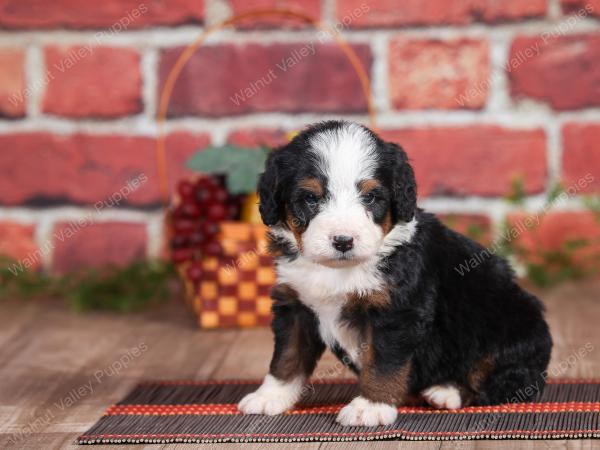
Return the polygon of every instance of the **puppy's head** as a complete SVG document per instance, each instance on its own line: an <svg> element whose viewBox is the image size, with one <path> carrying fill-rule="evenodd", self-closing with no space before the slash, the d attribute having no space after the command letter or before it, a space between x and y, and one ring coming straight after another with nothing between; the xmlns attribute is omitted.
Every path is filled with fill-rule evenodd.
<svg viewBox="0 0 600 450"><path fill-rule="evenodd" d="M260 210L264 223L279 231L303 256L317 263L333 267L343 267L361 263L379 252L388 233L403 227L413 219L416 207L416 186L413 171L408 162L405 152L397 145L384 142L367 128L354 123L331 121L312 126L298 135L288 144L271 153L259 182Z"/></svg>

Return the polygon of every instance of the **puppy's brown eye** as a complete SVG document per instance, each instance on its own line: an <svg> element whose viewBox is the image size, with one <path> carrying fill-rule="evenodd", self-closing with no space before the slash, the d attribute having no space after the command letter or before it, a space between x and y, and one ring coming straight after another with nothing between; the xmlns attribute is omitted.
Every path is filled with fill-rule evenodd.
<svg viewBox="0 0 600 450"><path fill-rule="evenodd" d="M362 203L365 205L370 205L374 203L376 198L376 196L372 193L368 193L362 196Z"/></svg>
<svg viewBox="0 0 600 450"><path fill-rule="evenodd" d="M308 206L315 206L317 205L319 201L318 197L314 194L307 194L305 197L305 201Z"/></svg>

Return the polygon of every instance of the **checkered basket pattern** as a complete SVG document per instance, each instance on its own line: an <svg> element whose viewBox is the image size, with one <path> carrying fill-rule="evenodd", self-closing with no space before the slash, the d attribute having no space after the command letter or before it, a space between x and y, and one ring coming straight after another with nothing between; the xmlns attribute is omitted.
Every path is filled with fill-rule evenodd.
<svg viewBox="0 0 600 450"><path fill-rule="evenodd" d="M221 222L219 240L224 252L220 257L207 256L202 259L204 274L200 283L194 283L185 275L190 263L184 263L178 266L179 273L185 284L185 299L197 317L201 328L243 327L264 326L271 323L271 307L270 290L275 281L275 276L272 258L266 254L266 226L239 222Z"/></svg>

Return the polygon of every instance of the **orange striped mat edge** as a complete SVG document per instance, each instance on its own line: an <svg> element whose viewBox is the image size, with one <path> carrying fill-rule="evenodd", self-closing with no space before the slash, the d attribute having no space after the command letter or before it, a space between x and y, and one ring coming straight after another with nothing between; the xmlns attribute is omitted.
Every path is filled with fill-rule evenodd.
<svg viewBox="0 0 600 450"><path fill-rule="evenodd" d="M235 405L244 395L256 389L261 382L254 380L191 381L158 381L141 383L125 399L109 408L98 422L76 441L81 444L115 444L187 442L196 443L237 442L352 441L394 439L403 440L533 439L571 439L600 437L600 380L574 380L560 379L550 380L544 391L531 403L519 403L519 393L508 403L501 405L468 407L453 411L437 410L424 405L399 407L397 421L389 426L369 427L343 427L335 422L335 415L359 392L355 380L314 381L308 384L302 402L293 410L279 416L242 415Z"/></svg>

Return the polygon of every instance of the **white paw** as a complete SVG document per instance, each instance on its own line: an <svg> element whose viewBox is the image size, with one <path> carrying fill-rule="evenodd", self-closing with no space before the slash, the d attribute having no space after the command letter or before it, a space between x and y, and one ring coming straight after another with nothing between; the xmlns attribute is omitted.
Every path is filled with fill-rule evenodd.
<svg viewBox="0 0 600 450"><path fill-rule="evenodd" d="M461 408L462 402L459 390L455 386L449 385L435 385L424 390L421 394L430 405L439 409L448 409L452 410Z"/></svg>
<svg viewBox="0 0 600 450"><path fill-rule="evenodd" d="M342 408L337 417L337 422L344 426L369 426L388 425L394 422L397 417L397 408L391 405L383 403L375 403L370 401L363 397L359 396L354 399L347 405Z"/></svg>
<svg viewBox="0 0 600 450"><path fill-rule="evenodd" d="M258 390L245 396L238 404L238 409L245 414L262 414L273 415L280 414L292 408L296 402L300 399L304 379L299 378L289 382L284 382L277 379L271 375L267 375Z"/></svg>

